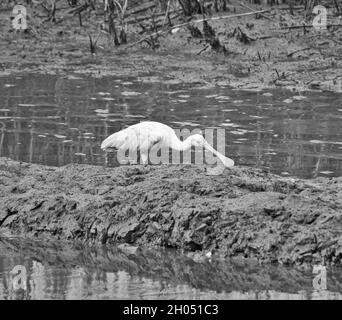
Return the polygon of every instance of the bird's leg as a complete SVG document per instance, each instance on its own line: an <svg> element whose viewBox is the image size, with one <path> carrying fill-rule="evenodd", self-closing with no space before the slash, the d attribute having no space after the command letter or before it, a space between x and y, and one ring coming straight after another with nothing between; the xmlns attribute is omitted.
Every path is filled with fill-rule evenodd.
<svg viewBox="0 0 342 320"><path fill-rule="evenodd" d="M143 166L146 167L148 164L148 153L146 152L141 152L141 158Z"/></svg>
<svg viewBox="0 0 342 320"><path fill-rule="evenodd" d="M129 165L136 165L137 163L137 161L133 159L132 160L128 160Z"/></svg>

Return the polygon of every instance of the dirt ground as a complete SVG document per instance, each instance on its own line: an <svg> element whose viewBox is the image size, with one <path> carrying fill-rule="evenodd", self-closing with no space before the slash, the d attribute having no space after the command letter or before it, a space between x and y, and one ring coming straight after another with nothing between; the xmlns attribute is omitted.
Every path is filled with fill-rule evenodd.
<svg viewBox="0 0 342 320"><path fill-rule="evenodd" d="M13 235L44 239L57 239L65 241L78 241L89 244L114 244L123 243L147 247L158 246L182 250L201 257L210 254L218 256L255 259L260 262L273 262L287 265L316 263L341 264L342 254L342 232L340 227L342 210L342 178L321 178L314 180L297 180L276 176L257 169L242 167L234 167L217 176L208 175L202 166L185 165L171 166L125 166L113 168L85 165L70 165L58 168L16 162L2 157L0 163L0 231L2 235Z"/></svg>
<svg viewBox="0 0 342 320"><path fill-rule="evenodd" d="M143 74L162 75L168 77L175 82L200 82L206 84L239 88L258 89L266 87L283 86L298 90L311 89L320 89L342 92L342 28L338 26L319 31L312 27L313 15L304 21L307 27L294 28L303 24L304 8L297 6L292 14L287 6L258 6L239 1L230 1L226 12L212 13L212 16L227 16L259 10L269 10L265 13L217 20L208 20L209 28L204 28L203 22L190 24L198 30L193 35L187 27L175 29L158 37L157 42L160 46L154 50L145 42L133 45L145 35L139 35L138 27L129 25L127 31L127 45L114 46L105 31L99 31L99 27L103 21L103 16L95 11L86 11L83 15L81 27L78 17L70 14L56 13L57 22L46 21L42 12L37 9L29 11L28 32L15 32L11 25L11 10L1 10L0 15L0 46L1 50L0 63L0 76L17 72L70 73L84 73L99 77L107 75L124 76L137 76ZM341 24L341 19L331 6L328 10L328 24L332 25ZM89 35L97 41L95 54L90 53ZM215 47L210 40L217 39L220 46ZM181 22L179 18L172 21L173 26Z"/></svg>

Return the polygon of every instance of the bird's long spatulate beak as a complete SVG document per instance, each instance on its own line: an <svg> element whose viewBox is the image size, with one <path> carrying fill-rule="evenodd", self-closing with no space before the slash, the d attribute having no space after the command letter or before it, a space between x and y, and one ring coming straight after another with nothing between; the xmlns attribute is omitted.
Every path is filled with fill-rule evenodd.
<svg viewBox="0 0 342 320"><path fill-rule="evenodd" d="M209 143L205 143L205 147L211 152L218 157L223 164L227 167L233 167L235 163L234 162L232 159L226 157L214 149Z"/></svg>

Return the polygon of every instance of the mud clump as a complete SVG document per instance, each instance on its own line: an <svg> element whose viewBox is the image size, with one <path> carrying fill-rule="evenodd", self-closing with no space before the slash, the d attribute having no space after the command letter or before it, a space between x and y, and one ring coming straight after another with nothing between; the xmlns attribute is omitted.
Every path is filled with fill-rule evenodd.
<svg viewBox="0 0 342 320"><path fill-rule="evenodd" d="M279 177L253 168L235 167L218 176L210 176L206 174L204 167L191 165L162 166L127 166L112 168L84 165L69 165L58 168L22 163L0 158L0 235L20 235L29 238L44 238L83 242L89 244L110 244L124 243L141 246L159 246L180 249L190 252L211 253L227 257L251 258L263 262L275 262L283 264L298 264L317 263L340 264L342 255L342 232L340 226L342 215L342 178L306 180Z"/></svg>

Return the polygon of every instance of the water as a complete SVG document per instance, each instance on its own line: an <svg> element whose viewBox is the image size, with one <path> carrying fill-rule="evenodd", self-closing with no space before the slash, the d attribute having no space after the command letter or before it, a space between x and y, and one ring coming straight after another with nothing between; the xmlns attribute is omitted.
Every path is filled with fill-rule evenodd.
<svg viewBox="0 0 342 320"><path fill-rule="evenodd" d="M237 164L259 167L278 174L309 178L320 176L340 176L342 172L342 94L327 92L294 92L279 89L256 92L232 90L225 87L213 87L200 84L184 84L153 76L149 77L119 79L114 77L98 79L82 76L27 75L19 77L0 77L0 155L23 161L59 166L72 162L101 165L106 162L105 156L99 147L102 140L110 134L132 124L148 119L162 122L176 128L203 129L213 127L226 128L226 155L234 159Z"/></svg>
<svg viewBox="0 0 342 320"><path fill-rule="evenodd" d="M102 165L109 161L100 149L100 142L111 133L145 119L159 121L176 128L204 129L211 127L221 127L226 129L226 155L234 159L237 164L259 167L278 174L309 178L320 176L340 176L342 172L342 95L326 92L291 92L287 90L240 91L222 87L203 86L203 84L183 84L153 76L119 79L114 77L98 79L82 76L27 75L12 77L0 77L0 155L17 160L56 166L64 165L72 162ZM328 290L314 291L312 270L303 271L272 266L261 266L255 263L218 260L198 260L167 250L137 250L131 247L117 248L70 248L57 244L50 244L13 239L0 239L0 299L203 299L312 299L319 298L340 299L342 291L341 270L328 269ZM14 291L11 282L11 270L17 265L25 266L27 274L27 290Z"/></svg>
<svg viewBox="0 0 342 320"><path fill-rule="evenodd" d="M255 262L195 259L170 250L153 250L139 249L125 245L119 248L76 248L59 245L16 239L8 239L0 238L0 299L188 299L342 299L342 269L328 269L327 290L315 290L313 286L314 275L311 270L302 271L290 268L271 266L262 266ZM11 271L17 264L26 268L26 289L13 290Z"/></svg>

